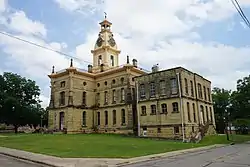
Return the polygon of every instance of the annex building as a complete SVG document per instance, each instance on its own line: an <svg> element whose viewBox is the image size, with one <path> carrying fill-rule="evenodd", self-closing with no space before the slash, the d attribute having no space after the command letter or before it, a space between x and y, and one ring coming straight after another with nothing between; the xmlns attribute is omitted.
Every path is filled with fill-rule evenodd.
<svg viewBox="0 0 250 167"><path fill-rule="evenodd" d="M151 74L146 72L137 66L137 60L133 59L131 63L127 55L127 61L122 66L119 62L119 57L120 51L115 41L111 28L112 24L106 19L100 23L100 31L96 42L94 48L91 52L93 57L93 65L88 65L88 70L83 70L73 66L73 60L71 60L69 67L56 73L54 67L49 77L51 80L51 94L49 108L49 129L68 131L66 133L123 133L127 134L132 133L139 135L155 137L177 138L188 137L191 132L197 131L199 127L207 124L215 126L214 114L211 95L211 82L199 75L184 68L180 67L159 71L158 66L153 66Z"/></svg>

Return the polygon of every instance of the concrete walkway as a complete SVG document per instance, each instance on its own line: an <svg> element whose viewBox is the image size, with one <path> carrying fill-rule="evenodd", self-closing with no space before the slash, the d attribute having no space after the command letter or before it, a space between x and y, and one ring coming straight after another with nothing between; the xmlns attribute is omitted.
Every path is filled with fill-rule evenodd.
<svg viewBox="0 0 250 167"><path fill-rule="evenodd" d="M182 154L187 153L215 148L222 147L226 145L211 145L213 146L209 146L196 148L186 150L182 150L164 153L145 156L127 159L122 159L100 158L62 158L56 157L40 154L33 153L19 150L6 148L4 147L0 147L0 154L1 154L13 157L24 160L28 160L29 161L46 165L53 167L106 167L110 167L121 166L139 162L149 161L149 160L161 158L174 156Z"/></svg>

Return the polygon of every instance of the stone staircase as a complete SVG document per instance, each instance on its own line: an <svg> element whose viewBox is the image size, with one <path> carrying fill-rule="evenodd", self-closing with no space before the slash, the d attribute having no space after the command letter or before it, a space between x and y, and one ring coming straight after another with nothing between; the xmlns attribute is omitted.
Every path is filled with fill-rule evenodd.
<svg viewBox="0 0 250 167"><path fill-rule="evenodd" d="M204 125L200 125L199 131L198 129L196 132L191 133L191 134L188 140L189 142L193 142L197 143L201 141L203 137L211 135L215 135L216 133L216 131L214 125L210 122L208 122Z"/></svg>

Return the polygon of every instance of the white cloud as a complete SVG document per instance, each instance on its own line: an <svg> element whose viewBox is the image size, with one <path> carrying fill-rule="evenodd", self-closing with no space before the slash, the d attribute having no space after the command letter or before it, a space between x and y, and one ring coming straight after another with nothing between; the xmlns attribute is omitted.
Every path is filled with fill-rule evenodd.
<svg viewBox="0 0 250 167"><path fill-rule="evenodd" d="M249 28L246 24L245 22L241 21L240 23L243 28L245 29Z"/></svg>
<svg viewBox="0 0 250 167"><path fill-rule="evenodd" d="M211 22L216 22L231 18L236 12L232 4L226 0L212 0L204 2L197 0L160 0L156 1L142 0L135 1L125 0L116 1L110 0L106 0L104 9L108 14L108 18L113 24L113 32L119 48L122 52L120 58L120 65L125 62L127 53L131 58L137 58L141 65L150 69L153 64L160 63L160 67L164 69L176 66L183 66L206 77L211 80L214 86L224 87L230 89L235 89L236 80L246 75L246 71L250 70L246 65L250 60L248 55L250 48L246 47L236 48L236 47L220 44L212 41L207 43L190 42L190 39L201 39L200 35L192 29L201 26ZM77 55L88 55L89 50L93 48L94 43L97 38L98 31L94 32L88 34L88 42L77 47ZM240 3L244 7L250 6L250 1L245 0Z"/></svg>
<svg viewBox="0 0 250 167"><path fill-rule="evenodd" d="M60 5L59 6L67 11L72 12L72 11L76 12L75 11L79 12L83 14L87 14L94 13L94 12L99 10L99 6L101 5L102 1L103 0L55 0L53 1Z"/></svg>
<svg viewBox="0 0 250 167"><path fill-rule="evenodd" d="M0 12L2 12L6 10L7 4L7 0L0 0Z"/></svg>
<svg viewBox="0 0 250 167"><path fill-rule="evenodd" d="M37 21L33 21L28 18L27 18L26 14L22 11L17 11L16 13L10 14L8 19L10 20L7 26L8 26L8 28L17 32L19 32L25 34L32 34L42 36L46 36L47 31L44 25L41 23Z"/></svg>
<svg viewBox="0 0 250 167"><path fill-rule="evenodd" d="M40 100L42 101L41 104L42 108L45 108L49 106L49 100L50 100L47 96L41 95L40 96Z"/></svg>
<svg viewBox="0 0 250 167"><path fill-rule="evenodd" d="M8 69L14 69L20 74L37 81L42 90L40 98L44 101L42 106L46 106L48 102L49 90L48 84L43 83L49 83L49 78L46 76L51 73L51 69L54 64L56 70L60 70L69 67L70 58L63 56L58 53L54 52L38 47L31 45L19 40L0 34L0 44L2 52L6 53L7 58L6 56L4 64L5 68L0 70L5 71ZM15 31L16 37L50 48L60 51L68 47L66 43L53 42L49 43L45 42L47 31L45 25L38 21L32 20L27 17L24 11L17 11L13 12L9 11L3 14L0 13L0 17L4 24L7 31ZM5 6L7 6L7 1L5 1ZM0 4L1 7L2 0Z"/></svg>

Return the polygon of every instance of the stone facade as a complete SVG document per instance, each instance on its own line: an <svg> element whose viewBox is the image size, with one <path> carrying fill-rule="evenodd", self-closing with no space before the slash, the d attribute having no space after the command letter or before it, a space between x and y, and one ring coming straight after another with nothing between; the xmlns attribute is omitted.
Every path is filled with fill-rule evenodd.
<svg viewBox="0 0 250 167"><path fill-rule="evenodd" d="M54 66L52 72L49 76L51 80L51 95L49 109L49 128L57 130L65 130L69 133L91 133L95 132L104 133L135 133L142 136L146 130L147 136L155 137L180 138L196 130L203 124L210 121L214 124L214 118L211 95L211 83L202 77L185 69L180 67L163 71L159 71L157 66L153 67L153 73L147 73L137 66L137 60L133 59L131 64L128 56L127 61L124 65L119 65L119 56L120 52L116 44L111 31L111 23L105 19L101 24L101 29L94 48L91 52L93 55L93 65L88 65L88 70L84 70L74 67L72 59L68 68L55 73ZM177 73L179 73L180 89L177 80Z"/></svg>
<svg viewBox="0 0 250 167"><path fill-rule="evenodd" d="M135 126L135 102L135 83L132 78L146 73L137 67L136 60L133 60L133 66L130 62L128 56L126 64L119 66L119 51L110 28L112 24L106 20L100 23L101 28L94 50L90 50L93 55L93 66L89 64L87 72L73 66L73 60L71 60L70 67L58 72L54 72L54 66L52 72L49 76L51 80L51 97L49 109L49 127L58 130L65 130L69 133L107 132L118 133L132 133Z"/></svg>
<svg viewBox="0 0 250 167"><path fill-rule="evenodd" d="M135 77L136 84L138 85L138 103L137 108L140 114L139 120L140 124L140 130L142 135L153 137L188 138L192 132L198 132L200 126L209 123L215 126L214 114L211 93L211 82L199 75L191 72L181 67L161 71L157 71L157 67L152 67L155 68L152 73Z"/></svg>

